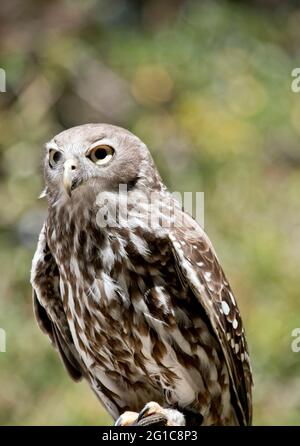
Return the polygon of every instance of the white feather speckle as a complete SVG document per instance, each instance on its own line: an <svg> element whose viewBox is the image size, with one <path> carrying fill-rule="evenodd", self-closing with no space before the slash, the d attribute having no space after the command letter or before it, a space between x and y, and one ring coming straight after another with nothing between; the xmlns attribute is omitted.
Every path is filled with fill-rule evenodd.
<svg viewBox="0 0 300 446"><path fill-rule="evenodd" d="M212 276L211 272L206 272L205 271L204 276L207 281L210 281L211 279L211 274Z"/></svg>
<svg viewBox="0 0 300 446"><path fill-rule="evenodd" d="M237 319L234 319L232 323L233 328L236 329L238 327L238 323Z"/></svg>
<svg viewBox="0 0 300 446"><path fill-rule="evenodd" d="M235 299L232 293L230 291L229 294L232 302L235 307L236 305Z"/></svg>
<svg viewBox="0 0 300 446"><path fill-rule="evenodd" d="M225 315L228 315L230 311L230 308L226 301L223 300L221 303L222 307L222 309Z"/></svg>

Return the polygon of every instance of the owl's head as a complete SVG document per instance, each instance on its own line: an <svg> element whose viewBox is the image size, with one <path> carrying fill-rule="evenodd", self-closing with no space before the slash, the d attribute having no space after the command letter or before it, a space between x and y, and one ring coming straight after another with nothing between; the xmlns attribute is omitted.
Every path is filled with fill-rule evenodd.
<svg viewBox="0 0 300 446"><path fill-rule="evenodd" d="M130 187L140 181L145 182L157 175L150 153L144 143L138 138L127 130L116 126L105 124L85 124L64 131L53 138L46 146L46 152L44 160L44 172L47 195L56 199L63 198L70 200L80 197L80 192L87 190L92 191L96 194L102 191L117 191L120 184Z"/></svg>

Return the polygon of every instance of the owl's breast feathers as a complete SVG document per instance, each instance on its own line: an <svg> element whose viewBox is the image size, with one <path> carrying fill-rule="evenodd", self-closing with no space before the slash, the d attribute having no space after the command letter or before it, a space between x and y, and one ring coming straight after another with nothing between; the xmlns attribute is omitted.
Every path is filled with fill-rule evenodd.
<svg viewBox="0 0 300 446"><path fill-rule="evenodd" d="M251 372L242 322L234 297L209 241L202 229L188 216L175 206L175 212L170 219L171 227L153 228L145 223L131 227L121 224L113 228L98 229L95 213L81 208L75 215L63 208L50 212L46 226L41 235L33 263L32 282L35 293L36 315L40 323L58 349L71 375L77 380L83 374L90 382L91 386L113 417L117 418L125 410L139 411L147 401L154 400L160 404L194 411L201 416L202 424L251 424Z"/></svg>

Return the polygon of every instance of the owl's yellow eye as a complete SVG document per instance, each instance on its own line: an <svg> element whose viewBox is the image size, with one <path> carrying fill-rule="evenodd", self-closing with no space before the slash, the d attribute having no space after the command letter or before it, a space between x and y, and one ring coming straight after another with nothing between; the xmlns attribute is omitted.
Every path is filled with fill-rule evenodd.
<svg viewBox="0 0 300 446"><path fill-rule="evenodd" d="M103 165L109 162L111 159L114 153L114 149L113 148L109 146L104 145L102 146L98 146L94 148L89 152L88 157L90 160L98 165Z"/></svg>
<svg viewBox="0 0 300 446"><path fill-rule="evenodd" d="M51 167L53 167L57 165L62 159L63 158L63 154L59 151L54 149L51 149L49 153L49 163Z"/></svg>

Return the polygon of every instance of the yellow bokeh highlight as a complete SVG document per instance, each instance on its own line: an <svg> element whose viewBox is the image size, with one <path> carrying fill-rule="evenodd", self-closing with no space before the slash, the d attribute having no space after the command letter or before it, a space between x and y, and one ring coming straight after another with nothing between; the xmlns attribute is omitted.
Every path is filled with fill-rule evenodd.
<svg viewBox="0 0 300 446"><path fill-rule="evenodd" d="M232 114L217 101L212 99L198 98L188 97L180 104L178 116L179 122L195 144L203 148L211 154L223 153L224 154L233 154L259 145L260 139L257 131L254 125Z"/></svg>
<svg viewBox="0 0 300 446"><path fill-rule="evenodd" d="M132 91L133 95L138 102L144 105L157 105L165 103L171 99L173 90L173 82L170 75L164 67L160 65L143 65L138 68L135 73L132 82Z"/></svg>
<svg viewBox="0 0 300 446"><path fill-rule="evenodd" d="M243 76L239 76L233 79L228 85L227 92L228 104L229 110L233 112L233 113L242 117L251 117L262 111L266 104L268 99L268 96L266 91L262 84L253 77L249 75L245 75Z"/></svg>

